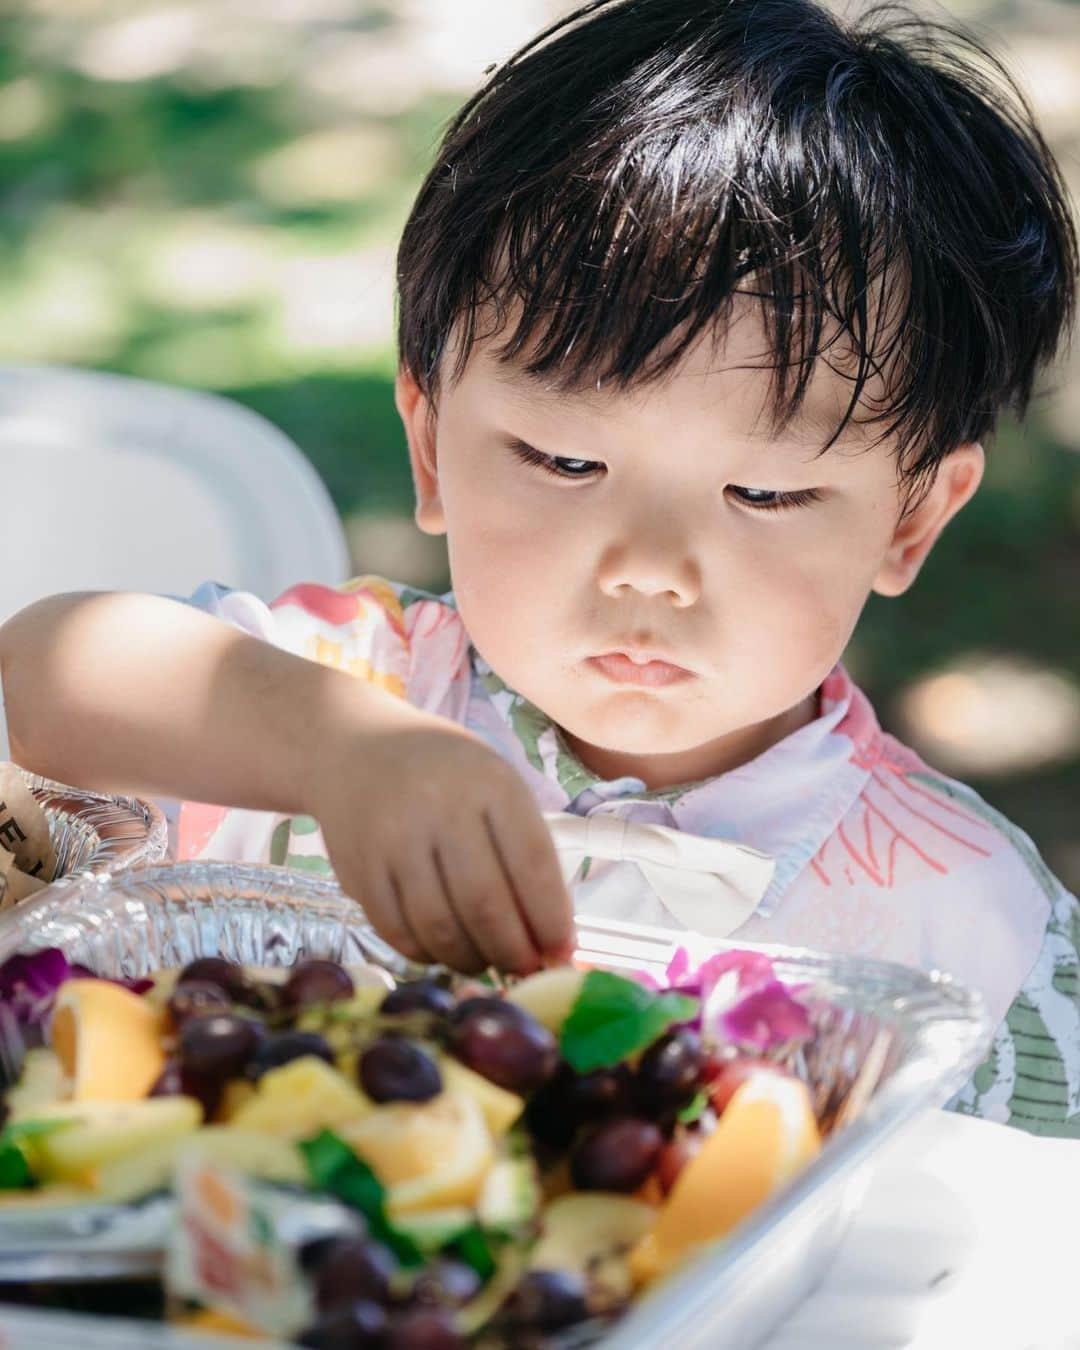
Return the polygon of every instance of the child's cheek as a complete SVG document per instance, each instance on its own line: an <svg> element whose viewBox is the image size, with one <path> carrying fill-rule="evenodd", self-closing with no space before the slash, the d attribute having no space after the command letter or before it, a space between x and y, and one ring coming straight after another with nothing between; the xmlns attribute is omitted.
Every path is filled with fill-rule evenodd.
<svg viewBox="0 0 1080 1350"><path fill-rule="evenodd" d="M877 566L858 545L845 550L822 546L821 541L807 540L804 548L776 550L758 557L752 582L742 592L750 601L745 622L752 624L756 614L759 627L770 634L776 662L809 687L825 675L841 656L867 597ZM848 538L851 546L861 542Z"/></svg>

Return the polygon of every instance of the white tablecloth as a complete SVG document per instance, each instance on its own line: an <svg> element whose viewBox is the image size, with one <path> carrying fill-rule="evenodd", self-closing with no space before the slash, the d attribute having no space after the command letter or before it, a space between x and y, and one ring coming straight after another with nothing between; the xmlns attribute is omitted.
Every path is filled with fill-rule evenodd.
<svg viewBox="0 0 1080 1350"><path fill-rule="evenodd" d="M1080 1350L1080 1141L1041 1139L1003 1126L943 1112L927 1112L905 1129L884 1153L861 1208L824 1283L763 1346L765 1350Z"/></svg>

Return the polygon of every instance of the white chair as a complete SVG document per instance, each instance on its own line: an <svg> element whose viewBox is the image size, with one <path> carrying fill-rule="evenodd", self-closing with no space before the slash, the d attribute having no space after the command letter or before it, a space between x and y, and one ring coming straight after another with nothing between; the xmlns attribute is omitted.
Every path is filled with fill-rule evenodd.
<svg viewBox="0 0 1080 1350"><path fill-rule="evenodd" d="M0 521L0 620L42 595L67 590L123 588L186 596L203 580L216 580L270 599L298 580L338 583L348 576L348 554L341 522L321 480L291 440L259 415L219 397L110 374L44 366L0 366L0 453L4 509Z"/></svg>

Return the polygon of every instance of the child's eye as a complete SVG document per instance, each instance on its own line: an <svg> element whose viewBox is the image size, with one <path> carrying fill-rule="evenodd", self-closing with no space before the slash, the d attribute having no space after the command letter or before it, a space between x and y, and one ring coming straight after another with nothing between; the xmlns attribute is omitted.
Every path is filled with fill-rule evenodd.
<svg viewBox="0 0 1080 1350"><path fill-rule="evenodd" d="M729 485L727 491L743 505L758 511L776 511L804 506L820 500L821 494L817 489L808 489L789 492L742 487L737 485Z"/></svg>
<svg viewBox="0 0 1080 1350"><path fill-rule="evenodd" d="M604 465L599 462L567 457L557 457L546 455L523 442L515 442L511 448L520 459L529 464L540 468L556 477L565 478L584 478L604 469Z"/></svg>

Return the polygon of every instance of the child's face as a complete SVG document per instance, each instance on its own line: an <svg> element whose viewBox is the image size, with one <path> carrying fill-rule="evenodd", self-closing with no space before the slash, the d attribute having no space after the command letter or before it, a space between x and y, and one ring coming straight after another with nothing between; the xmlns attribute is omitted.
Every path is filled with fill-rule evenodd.
<svg viewBox="0 0 1080 1350"><path fill-rule="evenodd" d="M868 449L857 427L824 456L818 453L845 409L851 384L820 361L799 423L773 439L766 431L770 380L760 319L746 311L730 328L722 350L700 343L666 381L630 392L560 395L495 359L488 344L478 343L459 382L445 381L435 416L407 376L399 380L399 402L410 442L422 529L447 532L453 586L461 615L478 650L507 684L541 708L565 731L584 761L606 776L632 772L653 786L698 778L743 761L813 715L812 696L843 651L871 588L896 595L909 585L941 528L977 487L982 450L966 445L947 458L926 498L907 515L893 457L885 446ZM517 442L541 453L560 473L522 459Z"/></svg>

